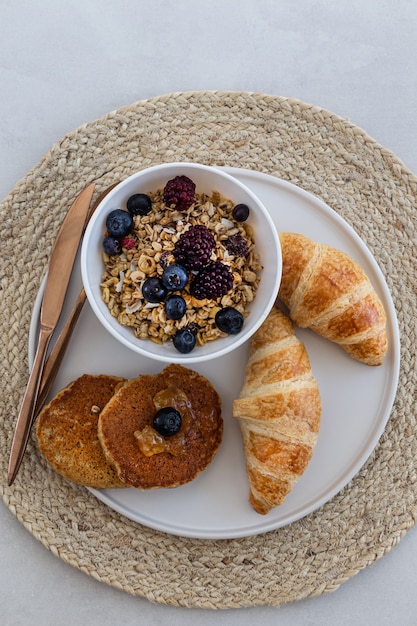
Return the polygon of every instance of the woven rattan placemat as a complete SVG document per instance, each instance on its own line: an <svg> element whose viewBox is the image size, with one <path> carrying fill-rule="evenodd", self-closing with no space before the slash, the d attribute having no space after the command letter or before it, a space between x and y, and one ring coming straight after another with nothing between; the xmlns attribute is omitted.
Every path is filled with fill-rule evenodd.
<svg viewBox="0 0 417 626"><path fill-rule="evenodd" d="M155 602L190 607L219 608L283 604L333 591L353 575L389 552L415 523L417 494L416 381L416 225L417 180L399 160L353 124L325 110L295 100L261 94L226 92L194 92L165 95L130 105L79 128L58 142L1 204L1 354L2 374L1 411L1 494L6 505L37 539L62 560L105 583ZM14 424L28 375L27 348L30 317L55 234L72 199L89 182L97 180L97 193L137 170L164 161L190 161L252 169L275 175L318 195L353 226L373 252L387 280L397 311L402 341L400 383L392 414L379 444L362 470L338 495L314 513L286 527L259 536L235 540L195 540L167 535L131 522L98 501L88 491L67 482L41 464L33 438L13 487L7 487L7 463Z"/></svg>

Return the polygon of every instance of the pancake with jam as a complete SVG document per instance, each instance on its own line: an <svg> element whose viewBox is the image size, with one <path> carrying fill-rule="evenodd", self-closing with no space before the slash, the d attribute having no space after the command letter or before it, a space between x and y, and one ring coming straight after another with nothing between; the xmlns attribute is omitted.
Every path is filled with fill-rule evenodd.
<svg viewBox="0 0 417 626"><path fill-rule="evenodd" d="M94 375L84 374L60 391L41 411L36 428L38 444L40 450L52 468L61 475L75 483L96 488L123 487L112 465L108 463L98 440L97 426L100 412L121 385L127 381L123 378L106 375Z"/></svg>
<svg viewBox="0 0 417 626"><path fill-rule="evenodd" d="M191 481L210 464L222 440L223 428L220 398L213 386L206 378L194 371L176 364L171 364L156 375L142 375L124 385L109 401L99 417L98 436L107 459L115 468L120 480L127 485L141 489L170 488L179 486Z"/></svg>

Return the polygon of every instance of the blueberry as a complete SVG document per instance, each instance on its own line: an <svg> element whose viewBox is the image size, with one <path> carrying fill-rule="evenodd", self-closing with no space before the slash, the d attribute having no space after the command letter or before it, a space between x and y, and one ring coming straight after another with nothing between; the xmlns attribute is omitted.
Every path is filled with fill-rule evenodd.
<svg viewBox="0 0 417 626"><path fill-rule="evenodd" d="M241 331L244 321L243 315L238 310L234 308L229 306L221 309L216 313L215 318L215 322L219 330L228 334L237 334Z"/></svg>
<svg viewBox="0 0 417 626"><path fill-rule="evenodd" d="M160 434L165 437L169 437L174 435L180 431L182 421L180 413L175 409L171 407L165 407L158 410L154 417L153 424L153 428Z"/></svg>
<svg viewBox="0 0 417 626"><path fill-rule="evenodd" d="M107 255L111 256L120 254L122 250L122 245L120 241L114 237L108 236L103 239L102 245L104 251Z"/></svg>
<svg viewBox="0 0 417 626"><path fill-rule="evenodd" d="M162 277L162 282L165 287L169 290L180 290L184 288L188 281L188 274L186 269L182 265L178 264L171 264L166 267L163 272Z"/></svg>
<svg viewBox="0 0 417 626"><path fill-rule="evenodd" d="M152 277L145 280L142 287L142 293L144 298L149 302L154 303L158 303L164 300L167 293L166 289L158 277Z"/></svg>
<svg viewBox="0 0 417 626"><path fill-rule="evenodd" d="M191 352L194 348L196 343L196 338L193 332L189 329L181 329L176 332L173 338L173 343L175 348L180 352L184 354Z"/></svg>
<svg viewBox="0 0 417 626"><path fill-rule="evenodd" d="M245 204L238 204L233 208L232 213L232 215L235 220L239 222L243 222L247 220L249 216L250 211L249 207Z"/></svg>
<svg viewBox="0 0 417 626"><path fill-rule="evenodd" d="M128 198L127 203L127 208L129 212L133 215L145 215L149 214L152 209L152 203L150 198L147 194L139 193L133 195Z"/></svg>
<svg viewBox="0 0 417 626"><path fill-rule="evenodd" d="M110 236L117 238L122 238L129 234L133 228L133 219L132 215L128 212L121 209L115 209L108 214L106 221L106 227Z"/></svg>
<svg viewBox="0 0 417 626"><path fill-rule="evenodd" d="M185 314L186 308L186 303L183 297L177 295L173 295L168 297L165 303L165 309L167 318L173 320L177 320L181 318Z"/></svg>

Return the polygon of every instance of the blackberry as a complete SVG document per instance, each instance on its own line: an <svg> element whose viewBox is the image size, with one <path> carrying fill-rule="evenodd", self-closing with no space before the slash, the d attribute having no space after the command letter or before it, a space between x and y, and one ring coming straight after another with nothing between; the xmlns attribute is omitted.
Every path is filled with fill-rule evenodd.
<svg viewBox="0 0 417 626"><path fill-rule="evenodd" d="M177 262L190 270L199 270L208 264L213 250L215 246L215 238L205 225L199 224L200 225L191 226L188 231L182 234L176 243L174 249L173 254Z"/></svg>
<svg viewBox="0 0 417 626"><path fill-rule="evenodd" d="M179 211L185 211L194 203L195 184L191 179L184 175L180 175L168 181L163 190L163 200L168 207L173 207Z"/></svg>
<svg viewBox="0 0 417 626"><path fill-rule="evenodd" d="M233 287L233 276L228 266L219 261L214 261L202 269L195 277L190 287L191 295L200 300L205 298L212 299L220 298L228 292Z"/></svg>
<svg viewBox="0 0 417 626"><path fill-rule="evenodd" d="M225 242L225 246L229 253L235 256L244 257L248 256L249 252L248 245L246 239L239 234L231 235Z"/></svg>

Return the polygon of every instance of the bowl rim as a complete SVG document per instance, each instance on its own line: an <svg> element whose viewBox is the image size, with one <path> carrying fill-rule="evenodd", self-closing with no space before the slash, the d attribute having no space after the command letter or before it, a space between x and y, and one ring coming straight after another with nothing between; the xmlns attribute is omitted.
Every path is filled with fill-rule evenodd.
<svg viewBox="0 0 417 626"><path fill-rule="evenodd" d="M107 332L129 349L144 357L166 363L176 363L185 365L219 358L228 354L249 340L265 320L277 298L282 272L282 260L281 249L278 232L270 214L264 204L249 187L218 166L189 162L170 162L153 165L137 171L127 177L114 186L96 208L86 228L82 242L80 259L82 282L89 304L98 320ZM93 285L89 279L88 265L91 254L89 243L94 233L96 225L102 217L103 207L107 205L122 189L143 176L161 171L167 171L167 181L171 173L181 174L180 168L194 169L207 172L224 179L241 190L250 197L257 207L257 215L261 214L268 226L272 236L277 264L275 275L269 296L257 318L250 327L238 334L223 339L230 342L225 344L217 340L203 346L198 346L188 354L177 352L173 346L160 345L161 351L152 352L148 348L151 344L155 351L159 345L144 339L135 338L133 330L119 324L116 319L112 317L107 307L99 306ZM212 348L209 353L203 350L206 346ZM129 331L129 337L125 336L125 331Z"/></svg>

